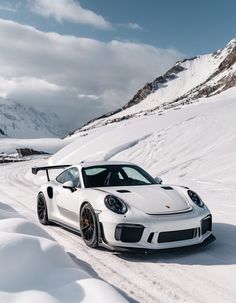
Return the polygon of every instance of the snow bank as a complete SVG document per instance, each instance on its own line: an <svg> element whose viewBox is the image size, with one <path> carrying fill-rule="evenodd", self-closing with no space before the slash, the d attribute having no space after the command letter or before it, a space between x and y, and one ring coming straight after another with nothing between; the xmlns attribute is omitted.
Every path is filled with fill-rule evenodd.
<svg viewBox="0 0 236 303"><path fill-rule="evenodd" d="M79 268L66 253L63 248L38 226L28 221L12 208L3 203L0 203L0 267L1 271L0 280L0 303L11 303L16 302L33 303L84 302L125 302L127 301L110 286L104 282L100 280L92 278L89 274Z"/></svg>

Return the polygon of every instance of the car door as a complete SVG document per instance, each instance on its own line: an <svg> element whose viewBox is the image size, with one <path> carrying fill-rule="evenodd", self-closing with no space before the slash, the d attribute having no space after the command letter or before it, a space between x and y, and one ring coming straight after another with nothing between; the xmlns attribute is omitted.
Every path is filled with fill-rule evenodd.
<svg viewBox="0 0 236 303"><path fill-rule="evenodd" d="M55 200L57 207L60 219L65 223L73 227L79 228L78 227L79 204L80 181L79 172L77 167L72 167L62 172L56 179L56 187ZM63 188L63 184L68 181L72 181L74 186L75 190L68 188Z"/></svg>

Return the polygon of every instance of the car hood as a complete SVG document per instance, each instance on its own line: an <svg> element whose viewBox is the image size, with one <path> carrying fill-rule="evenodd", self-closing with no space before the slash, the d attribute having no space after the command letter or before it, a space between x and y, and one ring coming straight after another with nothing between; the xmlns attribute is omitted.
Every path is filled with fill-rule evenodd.
<svg viewBox="0 0 236 303"><path fill-rule="evenodd" d="M184 195L179 192L171 186L167 185L146 185L144 186L115 187L99 188L103 191L114 195L120 198L124 201L129 205L134 207L142 211L147 214L167 214L184 212L189 211L193 208L191 206L188 202Z"/></svg>

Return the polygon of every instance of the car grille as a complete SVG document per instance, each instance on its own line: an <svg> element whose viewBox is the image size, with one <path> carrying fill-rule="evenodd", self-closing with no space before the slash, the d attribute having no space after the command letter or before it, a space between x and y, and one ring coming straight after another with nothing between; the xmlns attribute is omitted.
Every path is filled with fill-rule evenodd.
<svg viewBox="0 0 236 303"><path fill-rule="evenodd" d="M115 234L115 238L117 241L134 243L140 241L144 230L144 226L136 224L118 224L116 227Z"/></svg>
<svg viewBox="0 0 236 303"><path fill-rule="evenodd" d="M197 236L197 228L192 228L194 229L180 230L178 231L162 232L159 233L158 242L159 243L171 242L187 240L192 239Z"/></svg>
<svg viewBox="0 0 236 303"><path fill-rule="evenodd" d="M202 224L202 234L204 234L208 231L211 231L212 229L212 216L210 215L208 216L204 218L203 217Z"/></svg>

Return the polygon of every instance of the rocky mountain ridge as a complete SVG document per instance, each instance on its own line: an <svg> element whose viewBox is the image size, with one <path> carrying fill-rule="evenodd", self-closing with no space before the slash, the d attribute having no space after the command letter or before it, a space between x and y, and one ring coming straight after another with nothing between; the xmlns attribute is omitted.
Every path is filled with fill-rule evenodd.
<svg viewBox="0 0 236 303"><path fill-rule="evenodd" d="M93 128L143 115L156 114L161 114L165 110L196 102L201 98L206 98L222 92L236 85L236 38L228 43L225 47L211 54L199 56L179 61L169 70L162 76L157 77L153 82L145 84L143 88L139 90L129 102L117 110L106 114L98 118L91 120L80 129L74 132L75 133Z"/></svg>

